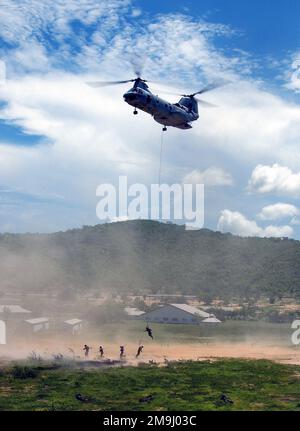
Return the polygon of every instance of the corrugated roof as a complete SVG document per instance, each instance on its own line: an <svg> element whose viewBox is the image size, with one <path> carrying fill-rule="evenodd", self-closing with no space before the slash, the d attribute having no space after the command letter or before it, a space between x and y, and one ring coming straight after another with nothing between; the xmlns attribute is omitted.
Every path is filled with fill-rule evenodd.
<svg viewBox="0 0 300 431"><path fill-rule="evenodd" d="M30 324L36 324L45 323L49 321L49 318L45 318L41 317L42 318L37 318L25 320L25 322L29 323Z"/></svg>
<svg viewBox="0 0 300 431"><path fill-rule="evenodd" d="M210 316L210 314L204 311L192 306L185 304L176 304L172 303L174 304L168 304L174 307L182 310L193 315L198 316L205 318L211 317Z"/></svg>
<svg viewBox="0 0 300 431"><path fill-rule="evenodd" d="M145 312L140 310L136 308L129 307L125 307L124 310L129 316L140 316L144 314L145 314Z"/></svg>
<svg viewBox="0 0 300 431"><path fill-rule="evenodd" d="M82 320L74 318L75 319L72 319L64 321L64 323L71 325L75 325L83 322L82 321Z"/></svg>
<svg viewBox="0 0 300 431"><path fill-rule="evenodd" d="M9 312L14 313L31 313L31 311L27 310L22 307L18 305L0 305L0 313L2 313L6 311L4 310L9 310Z"/></svg>

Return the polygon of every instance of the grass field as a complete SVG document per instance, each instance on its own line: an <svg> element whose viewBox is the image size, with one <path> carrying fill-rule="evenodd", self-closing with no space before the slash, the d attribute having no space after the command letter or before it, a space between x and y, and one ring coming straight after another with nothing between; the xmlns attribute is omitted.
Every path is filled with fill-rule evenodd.
<svg viewBox="0 0 300 431"><path fill-rule="evenodd" d="M24 362L2 368L0 374L0 410L104 410L108 411L119 410L150 410L154 411L179 410L300 410L300 367L277 364L267 360L229 360L194 362L172 362L163 367L141 364L137 367L124 367L86 370L73 368L71 364L35 363ZM219 400L222 393L232 400L233 405ZM140 399L149 395L153 396L152 401L146 403L140 402ZM77 400L76 394L81 394L85 401Z"/></svg>

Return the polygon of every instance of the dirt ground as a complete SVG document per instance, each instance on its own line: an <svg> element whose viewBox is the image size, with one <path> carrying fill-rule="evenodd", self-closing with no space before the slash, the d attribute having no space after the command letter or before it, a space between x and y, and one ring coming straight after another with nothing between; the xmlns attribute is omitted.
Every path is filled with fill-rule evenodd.
<svg viewBox="0 0 300 431"><path fill-rule="evenodd" d="M161 364L167 360L202 360L216 358L237 358L260 359L269 359L278 362L288 364L300 364L300 346L290 347L270 345L259 340L259 342L243 343L230 342L226 343L203 340L201 343L183 344L161 344L149 339L144 345L144 350L139 359L135 358L138 345L131 342L119 341L121 342L108 343L104 345L105 359L119 359L119 347L121 343L125 346L126 362L130 364L135 364L142 362L154 361ZM51 358L60 352L66 358L78 358L84 359L83 345L86 343L91 347L89 355L89 359L98 359L99 341L87 338L85 341L72 338L68 340L61 339L59 340L47 339L39 340L30 343L20 340L13 347L0 345L0 359L5 360L13 360L26 358L33 352L45 359Z"/></svg>

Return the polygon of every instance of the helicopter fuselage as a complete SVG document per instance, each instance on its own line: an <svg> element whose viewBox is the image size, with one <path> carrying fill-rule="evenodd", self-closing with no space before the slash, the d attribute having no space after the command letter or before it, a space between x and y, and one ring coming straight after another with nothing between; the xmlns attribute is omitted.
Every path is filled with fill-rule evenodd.
<svg viewBox="0 0 300 431"><path fill-rule="evenodd" d="M170 126L182 129L189 129L193 127L189 124L193 121L197 120L199 117L196 107L190 106L191 104L189 98L181 98L179 102L174 104L166 101L155 95L151 92L146 84L142 83L142 85L136 85L123 95L124 101L135 108L139 109L153 116L154 120L165 126Z"/></svg>

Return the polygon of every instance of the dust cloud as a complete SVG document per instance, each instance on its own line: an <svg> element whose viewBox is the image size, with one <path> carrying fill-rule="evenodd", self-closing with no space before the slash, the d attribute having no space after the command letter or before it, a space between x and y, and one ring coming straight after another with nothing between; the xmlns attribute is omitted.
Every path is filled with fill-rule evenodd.
<svg viewBox="0 0 300 431"><path fill-rule="evenodd" d="M104 359L119 360L119 348L121 344L125 346L125 355L124 363L130 365L136 365L141 362L147 363L152 361L159 364L177 360L211 360L223 358L266 359L285 364L295 364L300 365L300 350L295 346L276 345L267 341L259 340L248 342L223 342L215 340L204 339L198 343L181 343L171 344L148 341L142 343L145 349L138 360L135 357L139 343L135 343L124 339L116 339L112 342L102 343L104 347ZM87 343L91 347L89 355L89 360L99 360L99 340L93 338L85 337L85 339L75 338L68 339L64 338L55 339L51 338L29 342L24 340L20 340L12 346L0 346L0 360L2 363L17 360L25 359L31 356L33 351L38 356L46 360L53 359L55 355L62 354L65 359L75 359L79 361L84 360L83 344Z"/></svg>

